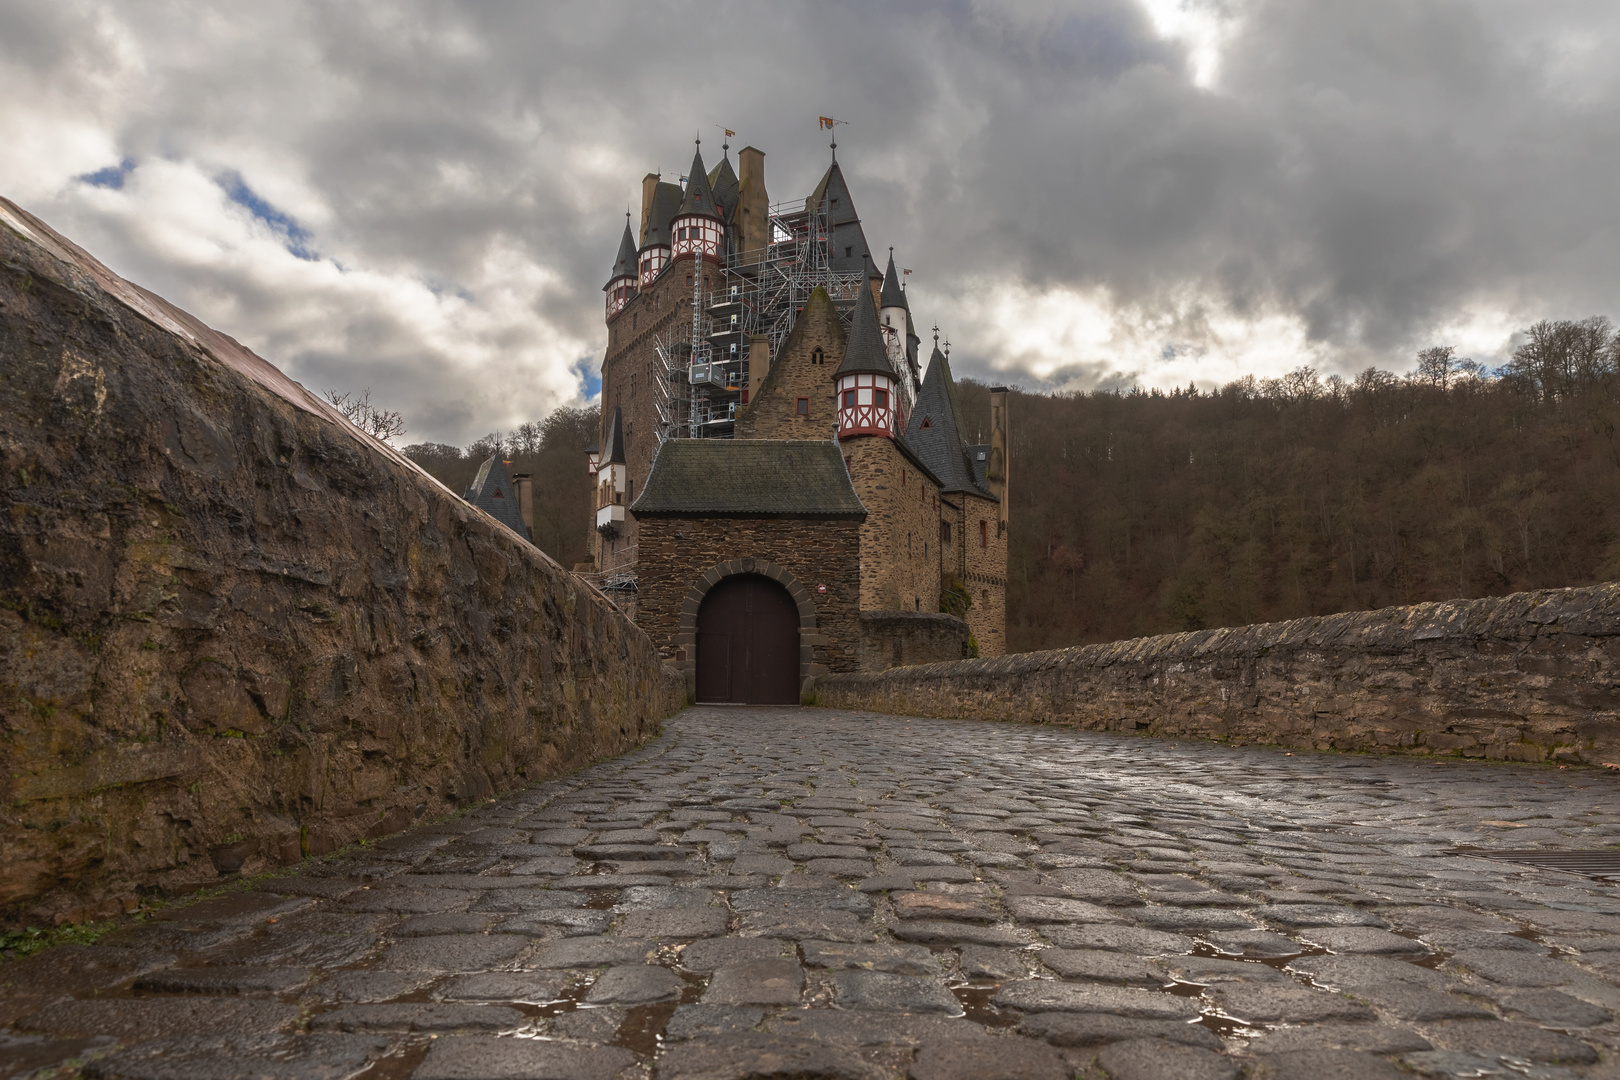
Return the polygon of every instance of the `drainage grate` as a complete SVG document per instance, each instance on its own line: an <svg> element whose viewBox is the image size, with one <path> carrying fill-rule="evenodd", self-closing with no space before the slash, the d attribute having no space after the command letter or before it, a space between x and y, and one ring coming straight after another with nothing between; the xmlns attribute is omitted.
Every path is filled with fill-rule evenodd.
<svg viewBox="0 0 1620 1080"><path fill-rule="evenodd" d="M1518 850L1493 850L1458 848L1446 853L1498 861L1519 863L1540 868L1571 873L1605 881L1620 882L1620 849L1612 849L1580 851Z"/></svg>

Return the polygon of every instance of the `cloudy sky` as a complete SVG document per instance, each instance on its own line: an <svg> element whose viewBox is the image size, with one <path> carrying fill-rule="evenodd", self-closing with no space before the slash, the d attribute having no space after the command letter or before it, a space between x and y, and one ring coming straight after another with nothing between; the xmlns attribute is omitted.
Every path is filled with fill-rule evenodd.
<svg viewBox="0 0 1620 1080"><path fill-rule="evenodd" d="M1620 5L1608 0L964 0L954 3L440 3L283 0L270 4L0 0L0 189L121 272L232 334L312 388L364 389L406 415L409 439L460 442L589 398L604 344L601 288L644 172L684 173L698 132L712 164L722 124L765 151L772 199L805 194L829 153L815 117L838 116L840 153L871 243L910 267L913 313L949 334L958 372L1044 389L1203 384L1311 365L1324 373L1409 367L1414 350L1437 342L1497 364L1534 319L1619 314Z"/></svg>

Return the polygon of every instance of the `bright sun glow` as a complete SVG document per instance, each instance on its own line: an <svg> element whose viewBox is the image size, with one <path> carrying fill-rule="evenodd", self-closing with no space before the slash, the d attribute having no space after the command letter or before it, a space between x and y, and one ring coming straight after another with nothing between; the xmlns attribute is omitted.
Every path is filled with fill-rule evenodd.
<svg viewBox="0 0 1620 1080"><path fill-rule="evenodd" d="M1177 41L1187 49L1191 74L1196 85L1207 90L1214 87L1218 77L1222 46L1231 29L1232 15L1219 0L1141 0L1161 36Z"/></svg>

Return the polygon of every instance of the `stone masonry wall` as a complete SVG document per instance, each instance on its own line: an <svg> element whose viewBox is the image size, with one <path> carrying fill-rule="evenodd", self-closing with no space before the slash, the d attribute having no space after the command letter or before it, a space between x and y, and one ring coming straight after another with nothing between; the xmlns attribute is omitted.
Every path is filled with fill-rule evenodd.
<svg viewBox="0 0 1620 1080"><path fill-rule="evenodd" d="M930 481L903 455L892 439L862 435L840 443L849 465L851 481L868 514L861 526L861 610L896 610L938 612L940 593L940 568L938 486Z"/></svg>
<svg viewBox="0 0 1620 1080"><path fill-rule="evenodd" d="M598 594L520 538L351 425L246 348L122 279L12 204L0 199L0 816L0 923L80 919L130 905L137 891L181 890L398 831L414 821L636 746L684 701L680 679L662 665L648 639Z"/></svg>
<svg viewBox="0 0 1620 1080"><path fill-rule="evenodd" d="M853 554L857 550L859 522L852 519L733 518L682 518L650 516L640 519L640 572L638 578L638 621L665 658L695 672L692 643L681 635L681 614L689 592L710 569L739 558L769 561L791 574L812 599L816 614L816 632L807 643L813 646L812 671L854 671L858 664L860 633L858 620L859 568Z"/></svg>
<svg viewBox="0 0 1620 1080"><path fill-rule="evenodd" d="M813 689L820 705L910 715L1049 723L1063 726L1309 748L1456 755L1523 761L1620 762L1620 583L1590 587L1416 605L1023 654L821 678Z"/></svg>
<svg viewBox="0 0 1620 1080"><path fill-rule="evenodd" d="M836 433L836 412L834 408L834 374L845 353L846 334L826 291L819 288L812 293L764 379L747 405L738 407L736 437L742 439L832 439ZM797 413L797 399L808 398L808 416ZM812 362L817 348L821 350L822 363Z"/></svg>
<svg viewBox="0 0 1620 1080"><path fill-rule="evenodd" d="M959 660L968 655L969 628L964 621L948 614L904 611L861 611L860 616L861 635L860 666L861 672L874 672L907 665L918 665Z"/></svg>
<svg viewBox="0 0 1620 1080"><path fill-rule="evenodd" d="M1005 608L1007 563L1007 535L1005 531L998 532L997 503L961 492L951 496L961 503L960 547L962 562L960 573L964 586L971 592L973 602L965 617L971 628L981 657L999 656L1006 651ZM981 547L981 523L984 524L984 543Z"/></svg>

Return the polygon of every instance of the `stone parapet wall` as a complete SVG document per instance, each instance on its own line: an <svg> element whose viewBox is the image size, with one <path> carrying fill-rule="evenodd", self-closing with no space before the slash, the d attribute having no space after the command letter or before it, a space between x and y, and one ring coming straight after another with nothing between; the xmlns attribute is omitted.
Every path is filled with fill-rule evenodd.
<svg viewBox="0 0 1620 1080"><path fill-rule="evenodd" d="M1515 761L1620 762L1620 584L1391 608L948 663L821 677L813 688L818 705L920 716L1047 723L1081 728L1321 749L1455 755Z"/></svg>
<svg viewBox="0 0 1620 1080"><path fill-rule="evenodd" d="M108 915L144 891L178 891L334 849L633 748L685 703L684 683L602 595L351 424L241 345L125 281L15 206L0 199L0 856L0 923Z"/></svg>

